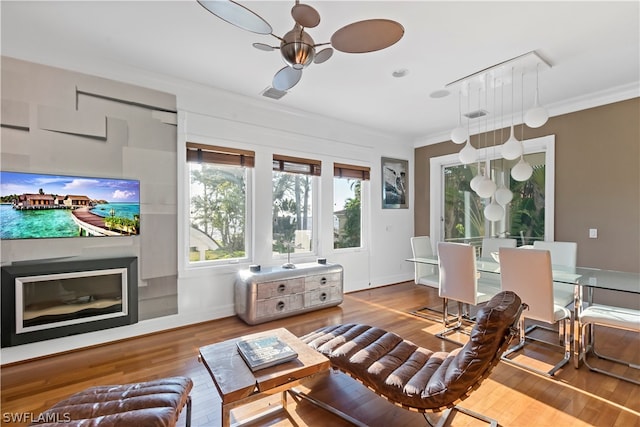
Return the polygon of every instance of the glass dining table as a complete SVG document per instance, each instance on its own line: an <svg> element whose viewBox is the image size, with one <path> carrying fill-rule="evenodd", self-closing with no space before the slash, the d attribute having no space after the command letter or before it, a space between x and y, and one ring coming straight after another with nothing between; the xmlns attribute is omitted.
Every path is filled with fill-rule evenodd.
<svg viewBox="0 0 640 427"><path fill-rule="evenodd" d="M572 285L574 289L574 319L578 319L584 303L591 304L593 300L593 292L597 289L602 289L630 294L640 301L640 273L627 272L586 267L573 267L553 265L552 270L553 282L559 286ZM478 272L491 275L496 275L496 281L499 281L500 267L499 262L491 258L477 258L476 265ZM434 256L407 259L409 262L438 265L438 257ZM579 337L574 336L574 366L578 368L581 360Z"/></svg>

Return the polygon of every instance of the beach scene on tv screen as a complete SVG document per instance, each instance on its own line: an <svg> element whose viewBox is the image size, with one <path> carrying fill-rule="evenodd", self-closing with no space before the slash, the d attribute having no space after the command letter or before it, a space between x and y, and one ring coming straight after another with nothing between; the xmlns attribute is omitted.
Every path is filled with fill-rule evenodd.
<svg viewBox="0 0 640 427"><path fill-rule="evenodd" d="M139 235L140 231L140 183L136 180L71 176L0 171L0 239L23 239L44 238Z"/></svg>

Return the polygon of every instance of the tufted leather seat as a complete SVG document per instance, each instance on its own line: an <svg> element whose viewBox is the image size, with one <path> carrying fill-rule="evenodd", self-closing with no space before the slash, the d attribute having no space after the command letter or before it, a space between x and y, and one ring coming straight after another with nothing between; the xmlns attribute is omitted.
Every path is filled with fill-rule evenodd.
<svg viewBox="0 0 640 427"><path fill-rule="evenodd" d="M187 405L187 427L190 423L190 398L189 394L193 386L192 379L185 377L172 377L145 382L120 385L111 385L92 387L71 396L55 405L41 414L31 426L46 427L60 426L71 427L76 426L89 427L98 426L102 427L121 426L166 427L176 425L180 413L185 404Z"/></svg>
<svg viewBox="0 0 640 427"><path fill-rule="evenodd" d="M357 324L348 324L324 327L301 338L306 343L329 358L332 366L345 372L390 401L405 408L420 411L435 411L454 406L455 402L466 398L490 372L517 332L517 323L524 305L514 292L504 291L494 296L477 314L477 322L472 329L469 341L462 347L450 352L434 351L417 346L393 333L372 326Z"/></svg>

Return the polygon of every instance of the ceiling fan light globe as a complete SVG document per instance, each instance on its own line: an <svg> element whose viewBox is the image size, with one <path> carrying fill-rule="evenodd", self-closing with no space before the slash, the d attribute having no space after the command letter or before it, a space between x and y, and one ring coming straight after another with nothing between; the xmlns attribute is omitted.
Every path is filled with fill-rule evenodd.
<svg viewBox="0 0 640 427"><path fill-rule="evenodd" d="M297 23L292 30L285 34L282 40L280 47L281 53L284 60L288 65L296 69L301 69L307 66L314 60L315 54L314 41Z"/></svg>

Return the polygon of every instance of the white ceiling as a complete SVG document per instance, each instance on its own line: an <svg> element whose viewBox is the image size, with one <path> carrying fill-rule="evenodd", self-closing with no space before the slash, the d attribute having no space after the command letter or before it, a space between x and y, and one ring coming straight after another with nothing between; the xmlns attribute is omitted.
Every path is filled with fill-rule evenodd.
<svg viewBox="0 0 640 427"><path fill-rule="evenodd" d="M1 1L1 46L3 55L58 66L74 63L122 65L204 84L262 100L269 103L340 119L416 140L446 137L457 123L458 103L457 88L446 98L434 99L429 94L445 88L446 84L506 60L534 50L553 66L539 73L540 97L552 115L566 112L576 105L585 106L638 96L640 76L640 2L548 1L525 2L393 1L308 1L321 15L321 25L308 31L317 43L328 41L335 30L352 22L374 18L394 19L404 26L406 35L396 44L381 51L363 54L348 54L336 51L326 63L311 65L305 69L301 82L279 101L262 97L261 92L270 85L273 74L284 66L278 51L266 52L253 49L252 42L274 44L275 38L241 30L217 18L194 1ZM292 1L239 1L271 23L275 34L281 36L294 26L290 11ZM525 76L525 108L533 102L528 95L535 84L535 73L529 79ZM392 77L392 71L405 68L410 72L403 78ZM506 100L510 103L510 93L507 88Z"/></svg>

